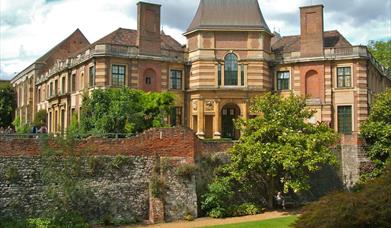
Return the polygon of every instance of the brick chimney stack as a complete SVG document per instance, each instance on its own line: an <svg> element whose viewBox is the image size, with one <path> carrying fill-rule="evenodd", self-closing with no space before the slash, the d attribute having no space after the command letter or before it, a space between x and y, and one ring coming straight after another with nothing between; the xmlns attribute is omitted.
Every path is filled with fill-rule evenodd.
<svg viewBox="0 0 391 228"><path fill-rule="evenodd" d="M149 55L160 55L161 51L160 20L160 13L161 5L149 3L141 2L137 2L137 13L138 11L137 20L137 27L138 31L137 40L137 44L139 48L139 53Z"/></svg>
<svg viewBox="0 0 391 228"><path fill-rule="evenodd" d="M323 11L324 5L314 5L310 6L300 7L301 32L300 40L301 42L301 57L316 57L324 55L324 28Z"/></svg>

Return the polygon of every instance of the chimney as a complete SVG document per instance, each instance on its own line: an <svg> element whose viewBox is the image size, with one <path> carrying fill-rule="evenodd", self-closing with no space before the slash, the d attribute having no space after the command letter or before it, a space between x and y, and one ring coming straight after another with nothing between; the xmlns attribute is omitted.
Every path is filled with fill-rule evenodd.
<svg viewBox="0 0 391 228"><path fill-rule="evenodd" d="M137 2L137 10L138 14L137 19L137 30L138 28L137 43L140 54L153 55L160 55L161 53L160 19L160 13L161 5L149 3L141 2Z"/></svg>
<svg viewBox="0 0 391 228"><path fill-rule="evenodd" d="M323 11L324 5L314 5L310 6L300 7L301 32L300 40L301 42L301 57L318 57L324 55L324 30Z"/></svg>

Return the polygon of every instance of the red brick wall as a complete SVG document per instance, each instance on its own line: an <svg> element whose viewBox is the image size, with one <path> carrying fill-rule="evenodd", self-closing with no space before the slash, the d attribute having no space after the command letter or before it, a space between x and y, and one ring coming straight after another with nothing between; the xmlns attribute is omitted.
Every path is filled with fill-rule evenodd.
<svg viewBox="0 0 391 228"><path fill-rule="evenodd" d="M301 7L300 9L301 31L301 57L305 57L322 56L323 52L324 41L323 34L324 29L323 22L323 5L315 5L317 6Z"/></svg>
<svg viewBox="0 0 391 228"><path fill-rule="evenodd" d="M151 91L155 92L160 91L162 90L161 85L161 63L157 61L147 60L140 60L139 63L138 67L139 71L139 89L146 91ZM146 76L152 76L152 81L150 85L146 85Z"/></svg>
<svg viewBox="0 0 391 228"><path fill-rule="evenodd" d="M189 162L193 162L196 151L196 140L198 140L192 131L187 128L168 128L166 129L152 129L134 137L125 139L117 139L91 138L78 141L76 147L76 151L90 155L114 155L137 156L153 156L157 155L167 157L187 157ZM34 139L0 139L0 156L37 156L40 152L40 140Z"/></svg>
<svg viewBox="0 0 391 228"><path fill-rule="evenodd" d="M224 152L233 146L233 142L202 141L198 139L190 128L179 127L175 128L152 129L134 137L123 139L91 138L77 141L75 151L84 155L104 155L113 156L117 155L132 156L154 156L158 155L164 157L185 157L190 162L194 162L197 153L207 153ZM40 153L40 140L36 139L6 139L0 138L0 156L4 157L21 156L38 156ZM51 143L49 145L57 146Z"/></svg>

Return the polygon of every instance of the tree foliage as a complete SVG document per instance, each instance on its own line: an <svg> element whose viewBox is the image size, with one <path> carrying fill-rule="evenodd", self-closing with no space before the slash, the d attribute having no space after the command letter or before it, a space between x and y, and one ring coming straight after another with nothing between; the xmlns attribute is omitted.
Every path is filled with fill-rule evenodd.
<svg viewBox="0 0 391 228"><path fill-rule="evenodd" d="M302 214L294 225L294 227L302 228L342 227L391 227L391 162L385 169L384 173L379 177L372 180L360 187L359 191L355 192L342 192L330 194L311 204L304 208Z"/></svg>
<svg viewBox="0 0 391 228"><path fill-rule="evenodd" d="M368 146L368 151L367 149L368 156L375 166L375 169L371 173L366 175L367 176L363 178L368 178L375 177L381 174L384 167L387 161L391 159L391 88L385 92L377 96L371 108L371 111L368 120L361 125L361 135L365 140Z"/></svg>
<svg viewBox="0 0 391 228"><path fill-rule="evenodd" d="M37 127L39 127L46 126L47 124L47 114L46 110L41 110L36 113L33 125Z"/></svg>
<svg viewBox="0 0 391 228"><path fill-rule="evenodd" d="M0 127L7 127L11 125L13 120L13 114L16 107L16 95L14 90L8 85L0 88Z"/></svg>
<svg viewBox="0 0 391 228"><path fill-rule="evenodd" d="M160 127L164 125L164 118L169 112L170 107L174 100L173 96L168 93L146 93L142 91L124 88L119 89L94 90L90 96L84 96L81 115L80 126L84 133L92 132L99 133L136 133L152 127Z"/></svg>
<svg viewBox="0 0 391 228"><path fill-rule="evenodd" d="M391 39L387 41L370 41L368 45L368 48L369 50L375 58L377 60L383 65L388 68L390 69L391 67Z"/></svg>
<svg viewBox="0 0 391 228"><path fill-rule="evenodd" d="M306 123L306 119L310 118L314 113L305 105L305 99L292 95L286 98L269 93L263 96L256 98L251 106L251 113L262 113L254 119L237 121L237 125L241 130L242 136L230 151L231 162L223 166L214 182L209 187L209 191L204 197L203 207L210 212L217 208L224 208L236 198L243 198L240 194L248 192L260 187L265 191L254 191L261 195L255 197L257 198L264 197L267 201L268 207L272 207L273 197L277 191L287 192L291 190L295 192L306 190L310 187L308 182L310 174L321 169L322 165L336 164L336 157L330 148L338 138L337 134L324 123L312 124Z"/></svg>

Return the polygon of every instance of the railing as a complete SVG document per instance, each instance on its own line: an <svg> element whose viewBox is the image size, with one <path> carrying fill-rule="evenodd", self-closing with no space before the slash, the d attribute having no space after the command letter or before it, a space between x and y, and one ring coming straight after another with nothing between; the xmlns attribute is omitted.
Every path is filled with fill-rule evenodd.
<svg viewBox="0 0 391 228"><path fill-rule="evenodd" d="M353 57L361 57L368 58L371 62L382 74L386 75L390 78L391 78L391 74L390 69L388 69L379 63L372 55L368 50L366 46L352 46L354 47L338 48L325 48L324 51L324 56L320 56L320 57L329 58L336 59L334 58ZM293 61L298 60L305 57L301 56L300 52L284 52L280 53L276 53L276 60L281 62L288 61Z"/></svg>

